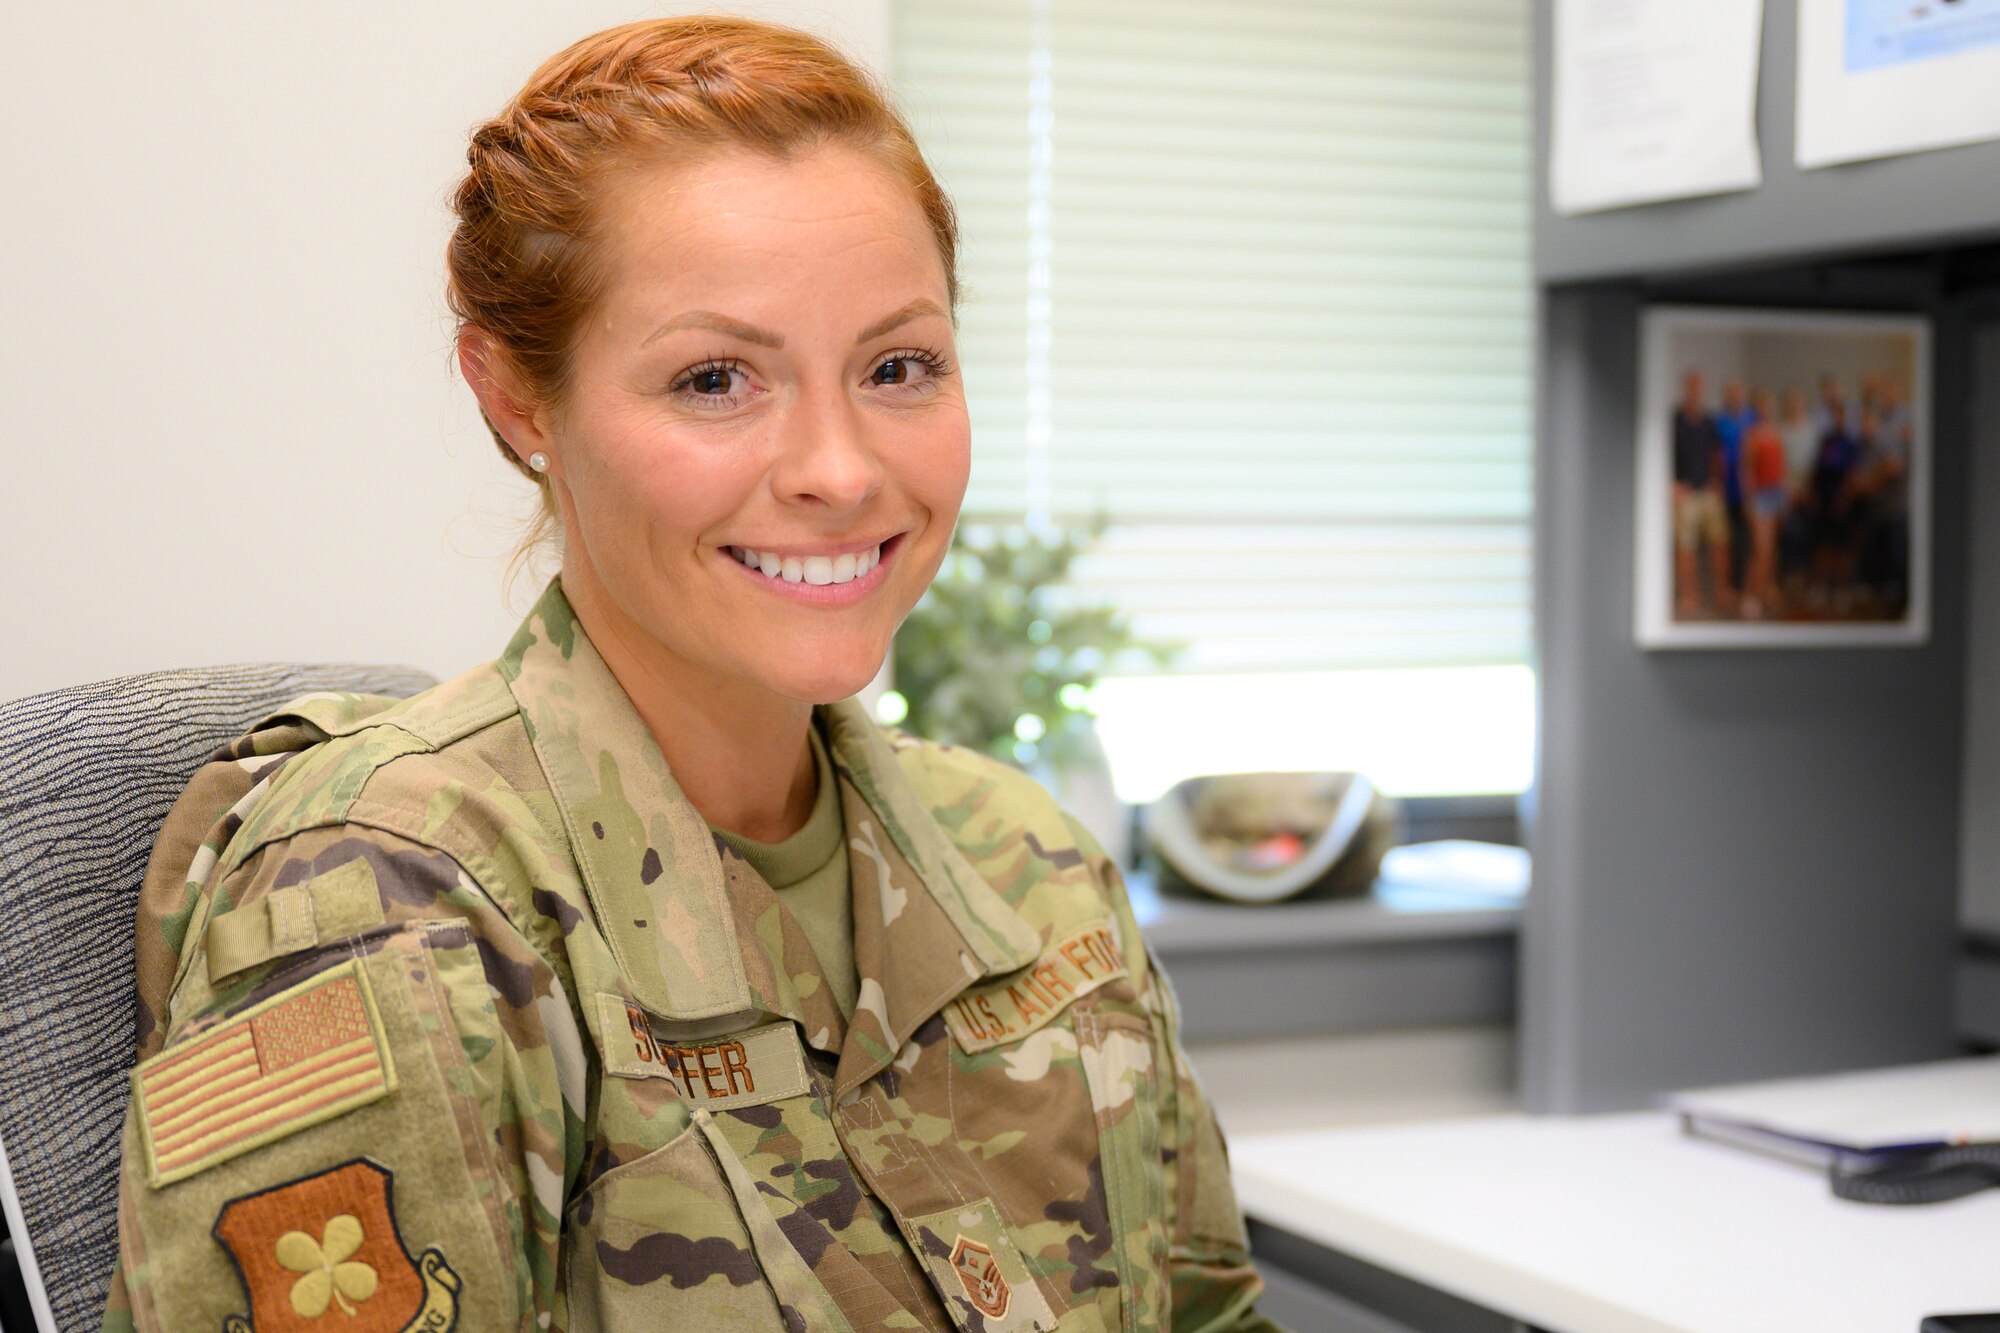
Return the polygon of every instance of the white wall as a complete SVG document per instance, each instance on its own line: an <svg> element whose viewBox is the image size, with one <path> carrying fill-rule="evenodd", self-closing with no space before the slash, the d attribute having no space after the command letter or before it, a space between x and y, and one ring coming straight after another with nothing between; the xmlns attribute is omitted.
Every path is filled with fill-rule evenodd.
<svg viewBox="0 0 2000 1333"><path fill-rule="evenodd" d="M442 254L468 129L501 106L540 60L583 34L632 18L689 8L603 0L366 0L337 5L95 3L6 5L0 47L11 53L14 125L0 146L0 239L7 265L0 329L8 442L0 475L0 699L128 672L235 661L406 661L443 675L498 654L534 588L524 582L506 606L502 575L531 492L500 460L450 359L451 325L442 297ZM878 70L888 70L889 0L730 5L826 33Z"/></svg>

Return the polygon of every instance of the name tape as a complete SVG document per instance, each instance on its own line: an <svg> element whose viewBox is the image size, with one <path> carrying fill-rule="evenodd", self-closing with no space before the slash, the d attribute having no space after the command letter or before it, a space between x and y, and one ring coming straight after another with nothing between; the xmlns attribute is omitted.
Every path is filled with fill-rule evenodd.
<svg viewBox="0 0 2000 1333"><path fill-rule="evenodd" d="M683 1101L716 1110L767 1103L803 1094L811 1086L806 1062L795 1026L785 1020L740 1033L697 1041L675 1040L658 1035L644 1010L616 995L600 994L599 1003L606 1072L618 1077L666 1079Z"/></svg>
<svg viewBox="0 0 2000 1333"><path fill-rule="evenodd" d="M1121 950L1107 920L1083 926L1050 947L1035 964L1010 979L966 991L948 1004L944 1016L955 1040L966 1052L981 1052L1020 1039L1048 1023L1075 1000L1127 974Z"/></svg>

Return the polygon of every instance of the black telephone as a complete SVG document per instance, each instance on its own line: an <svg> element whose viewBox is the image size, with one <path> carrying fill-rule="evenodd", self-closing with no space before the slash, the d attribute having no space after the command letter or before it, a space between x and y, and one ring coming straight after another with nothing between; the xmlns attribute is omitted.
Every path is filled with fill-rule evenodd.
<svg viewBox="0 0 2000 1333"><path fill-rule="evenodd" d="M1991 1186L2000 1186L2000 1143L1986 1143L1943 1148L1911 1150L1891 1155L1888 1160L1859 1169L1835 1165L1831 1172L1831 1187L1837 1197L1866 1203L1911 1205L1941 1202L1965 1196Z"/></svg>

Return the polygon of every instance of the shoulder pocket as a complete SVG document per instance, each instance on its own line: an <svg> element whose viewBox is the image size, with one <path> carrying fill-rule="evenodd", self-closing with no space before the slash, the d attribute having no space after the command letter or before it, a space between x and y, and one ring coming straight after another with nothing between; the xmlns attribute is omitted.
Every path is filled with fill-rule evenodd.
<svg viewBox="0 0 2000 1333"><path fill-rule="evenodd" d="M451 1327L413 1321L454 1317L459 1328L512 1328L520 1309L500 1181L488 1147L492 1139L466 1090L476 1083L465 1050L499 1035L465 1030L477 1015L450 1001L441 977L474 952L470 930L460 924L372 932L276 969L223 1014L201 1020L136 1071L126 1134L122 1240L135 1295L156 1327L238 1330L293 1326L311 1311L355 1316L354 1328Z"/></svg>

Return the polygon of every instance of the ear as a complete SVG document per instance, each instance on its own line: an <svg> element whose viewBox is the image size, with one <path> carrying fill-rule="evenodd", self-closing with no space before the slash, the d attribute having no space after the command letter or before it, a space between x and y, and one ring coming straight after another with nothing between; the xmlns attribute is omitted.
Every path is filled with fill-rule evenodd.
<svg viewBox="0 0 2000 1333"><path fill-rule="evenodd" d="M535 406L509 356L489 332L476 326L468 325L458 335L457 352L460 371L475 394L488 425L501 436L524 467L530 455L540 452L554 456L544 413Z"/></svg>

